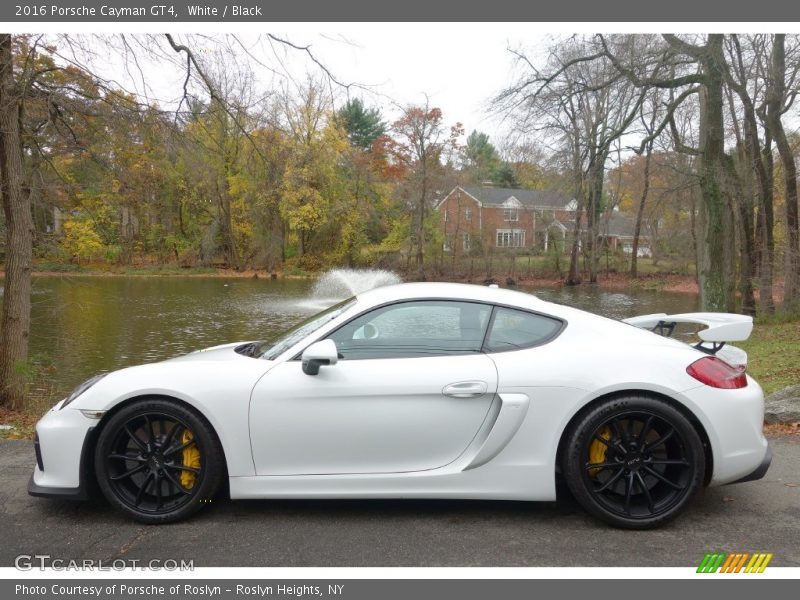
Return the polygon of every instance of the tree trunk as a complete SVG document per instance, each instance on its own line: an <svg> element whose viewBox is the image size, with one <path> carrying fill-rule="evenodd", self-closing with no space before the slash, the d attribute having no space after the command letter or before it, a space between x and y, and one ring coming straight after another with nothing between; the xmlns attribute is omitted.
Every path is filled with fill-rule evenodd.
<svg viewBox="0 0 800 600"><path fill-rule="evenodd" d="M587 224L587 248L589 259L589 269L590 283L597 283L597 276L599 261L599 254L597 250L602 204L602 199L605 170L605 156L595 156L595 163L591 168L589 173L590 181L590 189L587 201L587 211L588 215Z"/></svg>
<svg viewBox="0 0 800 600"><path fill-rule="evenodd" d="M427 176L425 167L423 164L422 183L422 188L419 200L418 211L416 260L417 276L419 280L425 280L424 265L425 231L426 204L427 184Z"/></svg>
<svg viewBox="0 0 800 600"><path fill-rule="evenodd" d="M739 238L740 262L739 292L741 300L741 309L744 314L755 315L755 305L753 285L754 267L754 233L753 220L754 208L753 197L757 198L758 205L762 207L765 178L759 141L754 107L746 88L731 78L730 87L737 93L743 106L744 118L744 133L735 119L733 123L738 149L738 169L732 164L729 175L730 179L734 182L737 192L734 196L736 212L737 233ZM771 283L769 284L770 294L760 296L763 308L771 298ZM734 97L730 92L728 97L731 113L735 114ZM762 271L762 285L765 277L771 277L770 271ZM758 186L753 179L753 172L758 176Z"/></svg>
<svg viewBox="0 0 800 600"><path fill-rule="evenodd" d="M580 230L580 226L583 214L583 207L582 192L576 195L577 206L575 213L575 222L573 232L573 239L571 244L570 257L570 262L567 277L565 281L565 285L578 285L582 283L579 266ZM556 246L555 238L553 244L557 253L561 251Z"/></svg>
<svg viewBox="0 0 800 600"><path fill-rule="evenodd" d="M800 304L800 233L798 229L798 200L797 173L793 153L782 123L783 98L785 93L785 34L774 35L770 75L771 85L768 90L766 115L769 127L776 144L783 168L787 227L787 242L785 263L784 306L788 311L796 310Z"/></svg>
<svg viewBox="0 0 800 600"><path fill-rule="evenodd" d="M6 257L3 310L0 325L0 403L14 409L21 409L25 403L24 390L24 381L21 367L27 362L30 325L30 309L33 227L28 194L24 188L23 179L23 158L20 125L22 106L22 100L16 89L13 74L12 39L10 34L0 34L0 182L3 208L6 221Z"/></svg>
<svg viewBox="0 0 800 600"><path fill-rule="evenodd" d="M733 271L730 261L733 232L730 204L726 200L724 186L726 175L724 140L723 97L723 74L726 67L723 51L723 35L711 34L701 57L704 79L704 84L701 96L700 127L700 160L699 171L700 187L703 201L704 227L699 279L701 304L705 311L725 311L730 309L733 298L734 283L730 278Z"/></svg>
<svg viewBox="0 0 800 600"><path fill-rule="evenodd" d="M754 184L750 176L745 184L738 180L737 184L746 186L746 191L740 194L736 204L739 238L740 260L739 292L741 299L741 311L745 314L754 315L756 311L753 286L753 211L752 194ZM751 164L750 151L744 150L743 166L746 171ZM755 158L760 161L760 156Z"/></svg>
<svg viewBox="0 0 800 600"><path fill-rule="evenodd" d="M638 276L638 253L644 210L650 187L650 171L652 155L653 141L649 141L646 147L643 188L637 209L633 236L630 275L633 279Z"/></svg>

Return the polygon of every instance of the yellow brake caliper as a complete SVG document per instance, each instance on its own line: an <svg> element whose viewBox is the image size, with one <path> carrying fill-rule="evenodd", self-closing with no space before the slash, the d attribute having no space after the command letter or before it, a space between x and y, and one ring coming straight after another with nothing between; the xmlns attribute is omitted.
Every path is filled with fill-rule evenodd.
<svg viewBox="0 0 800 600"><path fill-rule="evenodd" d="M596 438L591 444L589 448L589 464L596 464L605 462L605 458L607 450L607 446ZM604 426L599 432L598 436L605 440L610 439L611 435L610 427ZM601 470L600 468L593 468L589 470L589 475L594 478Z"/></svg>
<svg viewBox="0 0 800 600"><path fill-rule="evenodd" d="M196 444L192 444L182 449L182 460L183 466L198 469L201 467L201 456ZM183 487L190 490L194 485L196 481L196 474L190 471L182 470L180 476L180 482ZM193 433L188 429L183 432L181 439L182 445L189 443L193 438Z"/></svg>

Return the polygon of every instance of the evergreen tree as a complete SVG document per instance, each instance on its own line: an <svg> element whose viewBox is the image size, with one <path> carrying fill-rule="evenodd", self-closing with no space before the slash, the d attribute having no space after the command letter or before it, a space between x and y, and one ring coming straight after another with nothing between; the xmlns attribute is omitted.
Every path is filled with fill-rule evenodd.
<svg viewBox="0 0 800 600"><path fill-rule="evenodd" d="M348 139L352 145L365 151L370 150L375 140L386 133L386 125L383 121L380 110L376 108L366 108L361 100L357 98L352 98L337 112L337 120L347 133Z"/></svg>

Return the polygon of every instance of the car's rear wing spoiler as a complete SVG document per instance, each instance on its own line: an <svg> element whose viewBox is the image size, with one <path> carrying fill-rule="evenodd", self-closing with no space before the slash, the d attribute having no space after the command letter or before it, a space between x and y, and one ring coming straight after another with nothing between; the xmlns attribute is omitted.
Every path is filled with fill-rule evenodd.
<svg viewBox="0 0 800 600"><path fill-rule="evenodd" d="M702 342L712 343L712 348L699 348L714 353L727 342L747 340L752 332L753 321L751 316L726 313L700 312L671 315L664 313L659 313L628 318L623 321L631 325L651 330L667 337L671 336L677 324L682 323L701 325L706 327L696 333Z"/></svg>

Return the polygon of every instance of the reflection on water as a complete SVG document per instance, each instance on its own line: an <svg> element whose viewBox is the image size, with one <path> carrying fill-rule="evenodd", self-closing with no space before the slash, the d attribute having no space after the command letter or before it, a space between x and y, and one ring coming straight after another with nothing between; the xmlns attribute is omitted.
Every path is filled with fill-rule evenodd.
<svg viewBox="0 0 800 600"><path fill-rule="evenodd" d="M31 353L54 367L47 373L48 385L55 399L94 373L167 358L208 346L242 340L269 339L322 307L311 298L312 282L299 280L230 279L175 277L36 277L33 282ZM532 290L541 298L618 318L653 312L683 312L696 309L697 299L694 295L645 292L626 293L605 291L586 287Z"/></svg>

